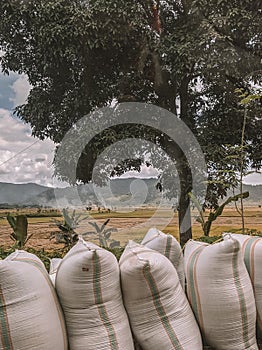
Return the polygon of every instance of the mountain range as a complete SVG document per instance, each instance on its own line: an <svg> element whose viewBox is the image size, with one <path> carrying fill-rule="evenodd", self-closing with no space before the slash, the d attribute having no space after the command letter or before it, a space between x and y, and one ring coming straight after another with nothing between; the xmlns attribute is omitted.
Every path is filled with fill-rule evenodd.
<svg viewBox="0 0 262 350"><path fill-rule="evenodd" d="M62 188L53 188L39 185L34 183L18 184L6 183L0 182L0 208L27 206L32 207L38 206L55 208L60 207L96 206L103 206L108 208L119 207L123 206L128 207L154 206L160 203L168 205L173 204L164 199L162 193L156 189L157 179L153 178L139 179L141 178L120 178L111 180L106 187L98 187L92 184L80 185ZM245 204L256 205L262 204L262 185L244 185L244 191L249 191L249 198L245 200Z"/></svg>
<svg viewBox="0 0 262 350"><path fill-rule="evenodd" d="M140 206L144 204L152 205L156 204L160 201L162 196L156 188L157 179L153 178L145 179L130 178L126 179L112 179L106 187L99 187L92 184L79 185L62 188L55 188L38 185L34 183L20 184L4 183L0 181L0 207L28 206L29 207L37 206L58 208L56 207L98 206L112 207L127 206Z"/></svg>

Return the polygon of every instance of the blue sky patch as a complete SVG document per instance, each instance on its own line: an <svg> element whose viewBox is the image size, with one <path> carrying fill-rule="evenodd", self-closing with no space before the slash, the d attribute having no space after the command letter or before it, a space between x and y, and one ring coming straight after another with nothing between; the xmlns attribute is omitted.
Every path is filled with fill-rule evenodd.
<svg viewBox="0 0 262 350"><path fill-rule="evenodd" d="M1 71L0 76L0 108L6 109L8 110L12 110L14 106L14 102L11 99L15 97L15 93L12 87L12 86L17 79L18 79L19 75L11 72L9 75L4 75Z"/></svg>

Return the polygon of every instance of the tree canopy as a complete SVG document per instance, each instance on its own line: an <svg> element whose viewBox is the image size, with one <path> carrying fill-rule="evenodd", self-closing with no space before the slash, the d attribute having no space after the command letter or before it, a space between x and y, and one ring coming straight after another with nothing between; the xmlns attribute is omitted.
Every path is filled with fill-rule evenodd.
<svg viewBox="0 0 262 350"><path fill-rule="evenodd" d="M151 103L171 111L187 124L197 138L205 154L208 167L208 189L205 206L217 207L218 199L225 196L228 188L236 185L235 173L240 169L232 147L240 144L243 113L235 90L241 88L251 93L262 81L262 39L262 6L259 0L210 1L204 0L156 0L123 1L117 0L3 0L0 15L0 45L5 54L0 58L3 72L13 71L27 74L32 88L26 104L18 107L15 111L20 118L31 125L33 134L42 139L48 137L59 144L68 130L83 116L97 108L121 102L133 101ZM78 171L79 180L89 181L95 159L109 145L118 140L138 135L158 144L167 150L168 140L165 136L134 125L127 127L119 125L103 132L92 140L83 154ZM249 117L245 134L247 165L259 169L261 165L261 102L257 101L249 106ZM178 157L182 185L180 198L181 218L185 213L189 200L187 193L191 191L190 168ZM141 169L142 157L125 161L113 170L116 175L131 169ZM60 173L59 164L55 164L57 173L65 180L65 175ZM166 186L173 190L167 179ZM166 179L163 173L163 186Z"/></svg>

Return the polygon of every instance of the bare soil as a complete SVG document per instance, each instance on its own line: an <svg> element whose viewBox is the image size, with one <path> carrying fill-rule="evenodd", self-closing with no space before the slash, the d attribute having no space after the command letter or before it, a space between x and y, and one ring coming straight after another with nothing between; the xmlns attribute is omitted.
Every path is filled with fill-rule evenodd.
<svg viewBox="0 0 262 350"><path fill-rule="evenodd" d="M96 221L100 226L108 217L111 220L107 226L116 228L117 232L112 234L112 238L119 240L123 247L129 239L140 241L149 228L154 227L169 233L178 238L178 214L169 209L164 209L156 210L152 208L144 208L126 212L109 212L100 213L92 211L89 218L81 222L76 231L80 234L90 231L94 231L93 227L88 223ZM43 214L51 215L46 217L28 217L28 234L34 236L28 241L28 246L37 249L53 250L64 246L62 244L57 243L55 239L49 240L54 233L59 233L60 231L54 223L54 219L62 221L62 218L52 218L52 212ZM219 235L223 232L237 231L241 229L241 218L233 207L224 210L223 215L216 220L213 224L211 232L213 236ZM262 208L254 207L246 208L245 221L247 229L257 230L262 232ZM0 247L9 247L14 244L10 237L12 230L5 217L8 212L5 210L0 210ZM195 221L197 213L193 211L193 239L203 235L200 224ZM25 210L21 209L18 211L14 209L13 214L21 214L36 213L37 209ZM82 216L86 215L85 211Z"/></svg>

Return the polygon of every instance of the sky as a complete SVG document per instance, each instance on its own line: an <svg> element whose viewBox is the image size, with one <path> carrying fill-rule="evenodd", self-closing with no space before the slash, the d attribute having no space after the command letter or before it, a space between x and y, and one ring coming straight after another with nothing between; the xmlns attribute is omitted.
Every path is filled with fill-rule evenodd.
<svg viewBox="0 0 262 350"><path fill-rule="evenodd" d="M46 186L63 185L52 178L53 170L52 163L55 146L53 142L49 139L42 141L31 136L31 130L29 125L25 124L13 115L13 109L17 106L25 102L29 92L30 86L26 76L12 73L8 76L1 73L0 76L0 182L23 183L27 183L31 182Z"/></svg>
<svg viewBox="0 0 262 350"><path fill-rule="evenodd" d="M55 144L49 139L42 141L31 136L31 130L29 125L24 123L13 115L13 109L17 106L26 102L30 87L26 76L12 73L8 76L0 73L0 182L21 183L38 183L36 184L52 187L63 187L68 185L53 178L53 168L52 163L54 154ZM149 167L143 167L141 174L134 172L129 172L122 177L128 177L132 176L139 177L154 177L158 175L157 170ZM262 174L253 174L244 179L246 184L262 184Z"/></svg>
<svg viewBox="0 0 262 350"><path fill-rule="evenodd" d="M12 73L8 76L0 73L0 182L19 183L38 183L36 184L52 187L63 187L69 184L62 182L52 176L54 169L52 163L54 155L55 145L49 138L43 141L31 136L31 129L29 125L24 123L13 115L13 109L17 106L25 103L30 90L30 86L26 76ZM132 171L122 177L128 177L132 176L139 177L154 177L158 175L157 170L145 166L140 174Z"/></svg>

